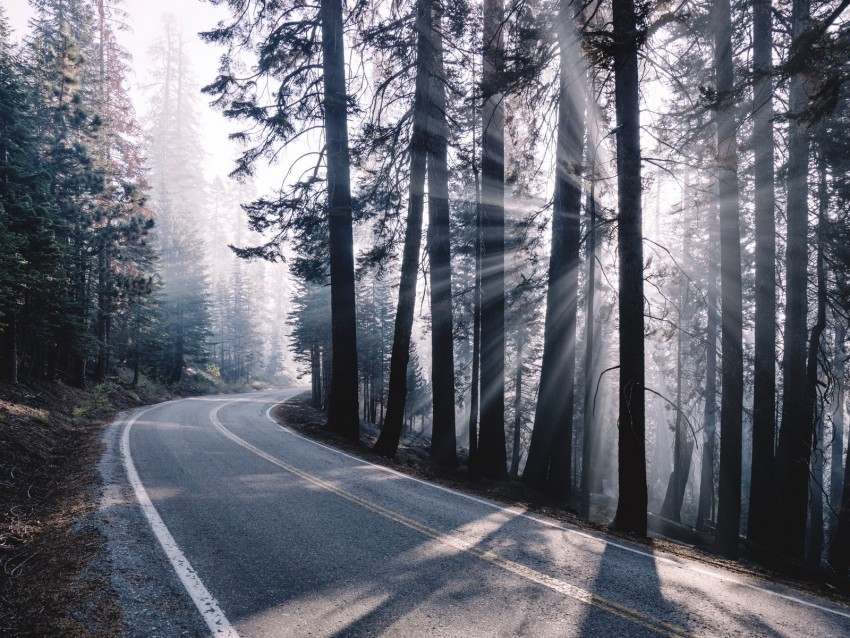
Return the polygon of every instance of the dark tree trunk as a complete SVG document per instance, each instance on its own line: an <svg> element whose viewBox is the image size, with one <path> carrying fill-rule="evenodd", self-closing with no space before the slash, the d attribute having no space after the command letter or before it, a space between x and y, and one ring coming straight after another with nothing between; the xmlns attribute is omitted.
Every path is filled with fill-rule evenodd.
<svg viewBox="0 0 850 638"><path fill-rule="evenodd" d="M481 403L477 471L485 477L500 478L507 476L505 440L505 321L504 232L504 112L503 73L505 68L503 38L504 0L484 0L483 10L482 145L482 192L481 203L482 243L481 376Z"/></svg>
<svg viewBox="0 0 850 638"><path fill-rule="evenodd" d="M482 265L481 244L481 219L480 194L477 182L478 178L476 172L476 223L474 244L475 262L473 301L473 337L470 400L469 431L469 468L475 473L478 453L478 435L480 372L480 366L481 336L480 332L481 320L481 269Z"/></svg>
<svg viewBox="0 0 850 638"><path fill-rule="evenodd" d="M332 358L332 349L327 342L322 349L321 358L322 364L321 395L321 404L319 407L324 410L328 409L330 397Z"/></svg>
<svg viewBox="0 0 850 638"><path fill-rule="evenodd" d="M807 562L815 569L819 568L822 560L824 540L824 502L823 497L824 459L821 453L824 431L824 424L823 419L819 418L815 429L814 452L811 471L809 512L810 528L807 544Z"/></svg>
<svg viewBox="0 0 850 638"><path fill-rule="evenodd" d="M71 359L71 372L70 383L75 387L82 389L86 387L86 381L87 361L85 356L80 354L74 354Z"/></svg>
<svg viewBox="0 0 850 638"><path fill-rule="evenodd" d="M772 0L754 0L753 5L753 63L754 81L753 118L755 233L755 326L752 437L752 467L747 533L748 540L764 545L769 545L774 511L774 479L776 376L775 364L776 350L776 274L774 168L773 107L772 101L773 83L770 74L772 67Z"/></svg>
<svg viewBox="0 0 850 638"><path fill-rule="evenodd" d="M427 136L426 126L429 83L428 57L430 48L429 40L432 29L432 0L419 0L417 7L417 62L416 81L413 111L413 125L409 149L410 155L410 176L408 209L397 306L391 355L389 389L386 413L381 433L374 447L374 452L391 458L395 455L403 428L407 391L407 376L416 293L416 287L422 234L426 164Z"/></svg>
<svg viewBox="0 0 850 638"><path fill-rule="evenodd" d="M7 311L6 317L7 325L2 332L2 356L3 372L2 377L8 382L15 385L18 383L18 363L17 344L18 340L17 329L17 313L13 311Z"/></svg>
<svg viewBox="0 0 850 638"><path fill-rule="evenodd" d="M809 466L811 450L813 421L811 413L807 411L807 397L800 389L806 387L807 297L808 187L809 139L803 123L792 117L788 125L786 279L786 306L784 336L782 418L776 462L777 520L782 520L781 533L776 534L773 546L778 550L800 560L804 557L809 489ZM809 22L809 0L793 0L792 26L794 43L799 41ZM799 113L804 109L807 99L804 78L799 74L791 77L789 101L791 113Z"/></svg>
<svg viewBox="0 0 850 638"><path fill-rule="evenodd" d="M431 447L431 461L439 466L453 467L457 465L455 416L453 318L451 291L450 224L448 180L448 128L446 120L445 74L443 66L442 17L442 0L434 0L434 27L431 31L431 41L433 48L433 71L430 80L428 159L428 206L429 214L428 247L431 277L432 359L432 372L433 412Z"/></svg>
<svg viewBox="0 0 850 638"><path fill-rule="evenodd" d="M619 314L619 338L620 352L618 465L619 497L614 526L617 530L645 536L647 527L647 493L645 447L645 394L643 284L642 206L637 23L634 0L613 0L613 22L614 40L618 43L614 56L618 200Z"/></svg>
<svg viewBox="0 0 850 638"><path fill-rule="evenodd" d="M59 362L60 349L59 345L55 343L50 343L47 348L46 361L45 380L50 381L55 381L57 376L57 370Z"/></svg>
<svg viewBox="0 0 850 638"><path fill-rule="evenodd" d="M571 0L561 0L559 25L560 69L560 87L556 160L556 176L542 366L533 430L523 480L529 487L546 492L556 499L570 501L571 495L572 449L574 409L576 330L579 255L580 249L581 169L583 154L585 97L581 67L581 55L573 19L581 14L581 4L576 8Z"/></svg>
<svg viewBox="0 0 850 638"><path fill-rule="evenodd" d="M841 579L847 577L850 566L850 445L848 447L845 460L843 485L836 534L831 543L830 566Z"/></svg>
<svg viewBox="0 0 850 638"><path fill-rule="evenodd" d="M315 343L311 345L311 402L313 407L320 408L321 404L321 368L319 346Z"/></svg>
<svg viewBox="0 0 850 638"><path fill-rule="evenodd" d="M716 111L721 283L721 430L717 528L714 545L716 552L731 558L738 557L741 507L743 384L742 308L742 270L739 219L739 187L737 173L736 125L732 92L733 86L733 63L731 39L731 10L729 0L716 0L714 8L715 78L718 104Z"/></svg>
<svg viewBox="0 0 850 638"><path fill-rule="evenodd" d="M818 169L819 177L818 199L819 203L818 222L816 234L816 265L817 305L816 322L812 329L808 350L805 393L806 399L805 412L811 422L808 432L810 436L808 457L813 458L809 486L811 497L809 512L811 521L808 548L809 561L816 567L820 565L823 546L823 457L821 453L823 437L823 420L818 398L821 340L826 327L826 313L827 293L824 257L824 236L828 204L826 166L825 159L821 156Z"/></svg>
<svg viewBox="0 0 850 638"><path fill-rule="evenodd" d="M583 436L581 490L581 515L588 518L590 514L591 496L600 473L594 470L594 461L596 456L598 435L594 427L594 400L596 384L596 364L599 354L599 347L601 343L596 334L596 290L598 286L598 274L596 265L598 233L597 229L595 181L596 177L594 139L588 136L588 161L590 173L590 184L586 205L588 213L587 266L586 298L587 306L585 328L586 334L584 372L585 381L583 403Z"/></svg>
<svg viewBox="0 0 850 638"><path fill-rule="evenodd" d="M524 333L523 328L520 324L517 337L517 344L515 378L514 419L513 442L511 460L511 465L509 473L511 477L517 477L519 470L521 438L522 406L523 355L524 343Z"/></svg>
<svg viewBox="0 0 850 638"><path fill-rule="evenodd" d="M324 124L326 143L331 291L332 366L328 424L331 429L354 442L359 441L358 397L358 364L357 359L352 215L347 118L347 105L344 49L342 0L321 0L322 60L324 79Z"/></svg>
<svg viewBox="0 0 850 638"><path fill-rule="evenodd" d="M715 463L717 407L716 403L717 385L717 342L718 320L717 297L717 265L716 254L710 248L707 267L708 279L706 297L707 314L706 345L706 380L704 406L704 431L700 486L700 494L697 519L697 528L704 531L707 527L707 523L713 519L715 500ZM716 204L712 203L709 209L708 231L710 247L718 244L718 226L716 210Z"/></svg>
<svg viewBox="0 0 850 638"><path fill-rule="evenodd" d="M832 418L832 433L830 487L830 505L836 512L840 509L843 478L843 469L842 458L844 446L844 409L845 401L844 378L844 357L843 346L846 336L846 327L842 320L838 318L835 330L835 348L833 362L833 376L837 385L835 393L835 406ZM834 547L837 537L838 520L837 516L830 514L830 547Z"/></svg>
<svg viewBox="0 0 850 638"><path fill-rule="evenodd" d="M676 408L673 458L674 466L670 476L664 501L661 510L660 515L676 522L681 522L681 510L691 466L694 443L688 435L683 413L683 399L684 339L685 333L684 326L686 319L685 313L688 304L689 290L689 282L684 272L680 274L682 278L679 309L679 323L677 335ZM684 230L682 264L687 262L690 249L689 232L686 226Z"/></svg>

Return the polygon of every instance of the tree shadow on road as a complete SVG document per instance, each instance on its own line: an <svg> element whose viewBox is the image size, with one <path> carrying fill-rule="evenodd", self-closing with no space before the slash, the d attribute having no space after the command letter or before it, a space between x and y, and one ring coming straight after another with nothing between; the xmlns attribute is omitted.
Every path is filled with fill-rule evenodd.
<svg viewBox="0 0 850 638"><path fill-rule="evenodd" d="M596 604L590 604L578 635L604 637L681 636L688 635L688 626L683 613L664 597L654 558L634 555L606 542L593 591L598 597Z"/></svg>

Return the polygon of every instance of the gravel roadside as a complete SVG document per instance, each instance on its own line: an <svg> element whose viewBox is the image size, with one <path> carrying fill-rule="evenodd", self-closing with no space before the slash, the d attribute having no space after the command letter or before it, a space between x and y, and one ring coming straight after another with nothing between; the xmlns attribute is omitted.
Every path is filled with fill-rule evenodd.
<svg viewBox="0 0 850 638"><path fill-rule="evenodd" d="M208 635L209 630L164 553L142 512L129 483L121 454L121 439L127 419L132 417L133 413L123 413L105 430L102 440L105 450L97 467L102 481L98 499L99 507L93 514L93 522L106 539L107 561L111 582L124 615L124 638L163 638Z"/></svg>

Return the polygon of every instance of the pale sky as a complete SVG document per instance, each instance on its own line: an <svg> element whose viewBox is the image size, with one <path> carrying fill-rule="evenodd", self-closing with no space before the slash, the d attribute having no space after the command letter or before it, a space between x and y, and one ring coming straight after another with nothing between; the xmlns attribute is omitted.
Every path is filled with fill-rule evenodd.
<svg viewBox="0 0 850 638"><path fill-rule="evenodd" d="M138 86L147 78L146 59L148 50L158 34L163 14L170 13L176 16L185 33L197 83L202 86L212 81L216 76L220 50L201 41L197 33L211 28L221 19L227 16L227 10L199 0L124 0L124 7L128 14L132 32L118 33L119 39L133 57L133 75L126 80L139 117L147 110ZM223 178L233 169L233 161L238 152L227 139L228 132L233 131L233 125L216 112L206 106L209 97L201 96L202 133L208 157L205 166L208 180L217 175ZM28 31L28 22L33 13L27 0L0 0L6 9L17 38L23 37Z"/></svg>

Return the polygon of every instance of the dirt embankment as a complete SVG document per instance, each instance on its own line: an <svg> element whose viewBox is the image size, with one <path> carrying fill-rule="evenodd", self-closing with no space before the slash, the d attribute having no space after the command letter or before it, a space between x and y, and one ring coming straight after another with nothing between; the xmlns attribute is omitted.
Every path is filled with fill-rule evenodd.
<svg viewBox="0 0 850 638"><path fill-rule="evenodd" d="M96 508L98 478L96 466L102 450L100 441L103 428L119 411L176 397L173 392L146 381L131 389L114 380L81 391L63 384L24 380L18 385L0 384L0 636L112 636L121 634L124 621L106 570L93 568L105 557L105 540L90 520Z"/></svg>

